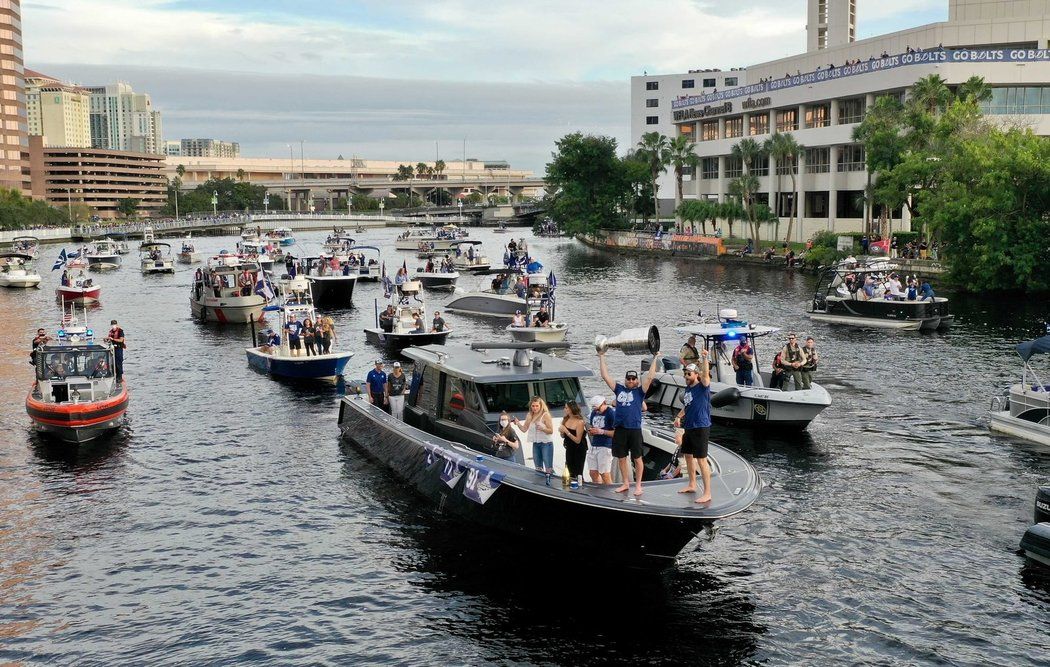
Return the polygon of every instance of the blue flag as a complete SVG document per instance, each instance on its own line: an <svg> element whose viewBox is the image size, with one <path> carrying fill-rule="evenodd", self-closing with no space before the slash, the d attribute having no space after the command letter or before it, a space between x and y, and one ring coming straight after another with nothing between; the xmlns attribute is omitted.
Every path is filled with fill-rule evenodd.
<svg viewBox="0 0 1050 667"><path fill-rule="evenodd" d="M52 271L56 270L63 267L66 263L67 259L67 254L64 248L61 251L59 256L52 268Z"/></svg>

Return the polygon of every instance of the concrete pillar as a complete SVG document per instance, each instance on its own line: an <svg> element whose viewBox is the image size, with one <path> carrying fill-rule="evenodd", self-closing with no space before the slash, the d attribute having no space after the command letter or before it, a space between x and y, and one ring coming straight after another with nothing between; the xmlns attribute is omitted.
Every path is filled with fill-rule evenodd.
<svg viewBox="0 0 1050 667"><path fill-rule="evenodd" d="M805 105L799 105L798 110L798 125L799 129L805 129Z"/></svg>
<svg viewBox="0 0 1050 667"><path fill-rule="evenodd" d="M831 146L829 152L829 186L828 227L829 231L835 231L835 225L838 213L837 210L837 196L838 192L837 181L838 180L837 173L838 159L840 148L837 146Z"/></svg>
<svg viewBox="0 0 1050 667"><path fill-rule="evenodd" d="M872 92L865 95L865 116L871 110L874 105L875 101L875 96Z"/></svg>
<svg viewBox="0 0 1050 667"><path fill-rule="evenodd" d="M742 136L746 138L751 136L750 131L750 123L751 113L744 113L743 116L742 126L743 124L742 132Z"/></svg>
<svg viewBox="0 0 1050 667"><path fill-rule="evenodd" d="M718 139L726 139L725 132L725 118L720 116L717 120L718 126Z"/></svg>
<svg viewBox="0 0 1050 667"><path fill-rule="evenodd" d="M776 125L776 114L775 110L769 110L769 133L772 134L777 132Z"/></svg>
<svg viewBox="0 0 1050 667"><path fill-rule="evenodd" d="M832 100L829 102L830 114L830 125L835 126L839 124L839 104L838 100Z"/></svg>

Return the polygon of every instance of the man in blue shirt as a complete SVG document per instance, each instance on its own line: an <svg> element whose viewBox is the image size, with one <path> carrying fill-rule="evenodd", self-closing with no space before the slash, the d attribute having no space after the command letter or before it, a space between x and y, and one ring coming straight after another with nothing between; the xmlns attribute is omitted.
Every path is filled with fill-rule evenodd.
<svg viewBox="0 0 1050 667"><path fill-rule="evenodd" d="M611 474L613 457L612 450L616 411L607 404L606 400L603 396L597 395L588 400L591 410L588 420L588 432L591 437L591 446L588 451L586 462L592 483L599 484L612 484Z"/></svg>
<svg viewBox="0 0 1050 667"><path fill-rule="evenodd" d="M371 403L389 413L389 404L386 395L385 388L387 381L387 374L383 371L384 363L380 358L375 361L375 368L367 373L366 380Z"/></svg>
<svg viewBox="0 0 1050 667"><path fill-rule="evenodd" d="M684 427L684 433L681 449L686 459L689 481L688 486L679 493L694 493L698 491L696 480L697 464L700 468L703 484L703 494L694 502L705 503L711 500L710 482L711 478L710 469L707 459L711 421L710 414L710 370L707 362L708 350L701 350L701 358L699 366L691 364L685 368L686 385L682 397L683 407L674 420L675 427Z"/></svg>
<svg viewBox="0 0 1050 667"><path fill-rule="evenodd" d="M608 371L604 351L598 351L601 377L615 394L616 409L615 430L612 451L613 455L617 460L623 484L614 491L625 494L630 488L630 477L627 460L628 453L634 462L635 474L635 496L639 496L643 493L641 484L644 467L642 457L642 407L646 393L655 377L658 364L659 351L654 355L644 382L639 382L638 371L630 370L626 372L623 385L614 381Z"/></svg>
<svg viewBox="0 0 1050 667"><path fill-rule="evenodd" d="M295 315L290 315L288 320L284 327L287 332L290 354L293 356L300 356L301 347L300 336L302 329L302 324L298 322Z"/></svg>

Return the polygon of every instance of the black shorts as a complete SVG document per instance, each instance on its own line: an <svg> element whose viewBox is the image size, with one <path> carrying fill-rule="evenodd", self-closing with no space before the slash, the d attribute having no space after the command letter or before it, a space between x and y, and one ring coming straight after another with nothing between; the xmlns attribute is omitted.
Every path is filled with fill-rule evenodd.
<svg viewBox="0 0 1050 667"><path fill-rule="evenodd" d="M289 348L293 350L297 350L301 348L300 338L297 336L289 336Z"/></svg>
<svg viewBox="0 0 1050 667"><path fill-rule="evenodd" d="M704 458L708 457L710 427L701 427L703 428L687 429L684 431L681 452L696 458Z"/></svg>
<svg viewBox="0 0 1050 667"><path fill-rule="evenodd" d="M625 458L629 453L632 459L638 459L642 457L643 453L642 449L643 441L641 429L630 429L617 427L614 431L612 451L613 456L617 458Z"/></svg>

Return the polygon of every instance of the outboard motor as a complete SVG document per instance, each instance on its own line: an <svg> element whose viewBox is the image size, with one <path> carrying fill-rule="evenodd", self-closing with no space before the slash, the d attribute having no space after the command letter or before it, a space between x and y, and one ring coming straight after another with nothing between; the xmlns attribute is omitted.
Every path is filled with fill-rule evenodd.
<svg viewBox="0 0 1050 667"><path fill-rule="evenodd" d="M1034 523L1050 522L1050 486L1040 487L1037 493L1034 511Z"/></svg>
<svg viewBox="0 0 1050 667"><path fill-rule="evenodd" d="M735 387L731 387L720 391L711 397L711 403L712 407L719 408L727 406L737 402L741 396L739 389Z"/></svg>

